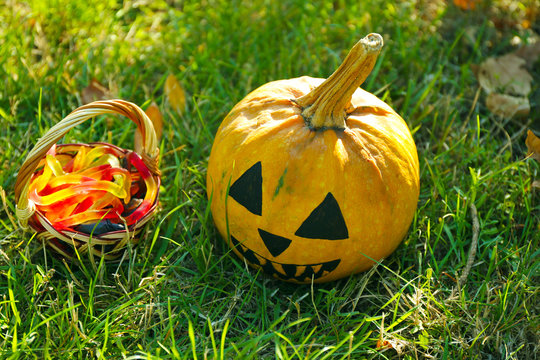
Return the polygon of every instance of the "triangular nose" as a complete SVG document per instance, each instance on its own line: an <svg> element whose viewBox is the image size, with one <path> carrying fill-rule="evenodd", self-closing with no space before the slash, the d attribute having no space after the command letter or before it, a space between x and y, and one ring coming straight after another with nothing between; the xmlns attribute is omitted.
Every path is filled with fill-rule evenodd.
<svg viewBox="0 0 540 360"><path fill-rule="evenodd" d="M313 239L340 240L349 238L347 227L338 203L330 191L323 201L318 205L301 225L296 232L295 235L301 237Z"/></svg>
<svg viewBox="0 0 540 360"><path fill-rule="evenodd" d="M293 240L273 234L265 231L261 229L257 229L265 245L269 251L274 257L278 256L286 250L290 245Z"/></svg>

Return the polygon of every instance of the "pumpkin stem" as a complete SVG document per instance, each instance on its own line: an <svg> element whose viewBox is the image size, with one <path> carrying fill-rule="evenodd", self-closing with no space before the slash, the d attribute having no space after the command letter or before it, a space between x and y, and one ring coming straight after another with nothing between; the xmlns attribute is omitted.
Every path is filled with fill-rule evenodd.
<svg viewBox="0 0 540 360"><path fill-rule="evenodd" d="M307 94L297 99L296 102L302 109L302 115L308 124L314 129L323 129L327 128L338 129L345 129L347 110L351 105L352 96L356 90L365 80L373 69L378 55L383 45L383 40L382 36L376 33L371 33L356 43L342 63L334 73L321 84Z"/></svg>

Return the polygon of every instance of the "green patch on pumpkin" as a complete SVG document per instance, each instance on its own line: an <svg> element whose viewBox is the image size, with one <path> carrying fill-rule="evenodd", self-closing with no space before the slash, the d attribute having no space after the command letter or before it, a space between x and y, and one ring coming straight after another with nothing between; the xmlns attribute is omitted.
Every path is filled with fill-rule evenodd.
<svg viewBox="0 0 540 360"><path fill-rule="evenodd" d="M279 193L284 184L284 179L287 173L288 169L289 168L285 168L284 172L283 172L278 181L278 183L274 192L273 199L275 199L275 198Z"/></svg>

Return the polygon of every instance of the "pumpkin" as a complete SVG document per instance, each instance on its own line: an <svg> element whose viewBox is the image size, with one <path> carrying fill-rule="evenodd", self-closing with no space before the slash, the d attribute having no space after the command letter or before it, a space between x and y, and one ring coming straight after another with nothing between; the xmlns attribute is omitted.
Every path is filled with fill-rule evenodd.
<svg viewBox="0 0 540 360"><path fill-rule="evenodd" d="M356 43L338 69L327 79L304 77L270 82L251 92L231 110L219 127L212 148L207 171L207 192L214 221L219 232L235 252L253 266L279 279L295 283L326 282L366 270L393 252L407 234L416 210L419 193L419 167L416 146L406 123L391 107L372 94L359 88L372 70L384 41L379 34L370 34Z"/></svg>

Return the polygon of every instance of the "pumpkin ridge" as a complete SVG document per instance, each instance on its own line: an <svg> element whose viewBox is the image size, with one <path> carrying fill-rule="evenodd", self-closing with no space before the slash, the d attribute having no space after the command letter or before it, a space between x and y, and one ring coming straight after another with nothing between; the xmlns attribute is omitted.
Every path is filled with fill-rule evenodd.
<svg viewBox="0 0 540 360"><path fill-rule="evenodd" d="M384 108L376 105L360 105L358 106L352 106L346 111L347 117L347 122L350 116L364 116L366 115L387 116L393 113Z"/></svg>
<svg viewBox="0 0 540 360"><path fill-rule="evenodd" d="M237 131L242 138L239 141L240 146L244 146L254 142L266 141L271 138L282 135L284 137L286 137L288 132L299 128L304 127L303 119L299 116L294 116L279 122L266 122L264 126L259 126L258 128L254 125L257 129L257 131L249 131L247 130ZM285 132L281 135L280 132Z"/></svg>
<svg viewBox="0 0 540 360"><path fill-rule="evenodd" d="M363 144L370 143L360 134L352 129L349 128L344 132L345 136L344 140L348 143L346 148L352 149L356 149L353 151L349 150L349 152L355 155L372 166L377 175L377 179L382 183L384 183L384 178L381 169L377 160L380 154L374 155L371 150Z"/></svg>
<svg viewBox="0 0 540 360"><path fill-rule="evenodd" d="M404 131L408 129L405 122L399 117L399 124L403 126L403 131L398 131L395 126L395 122L393 125L395 127L391 129L369 122L363 121L356 119L352 122L350 130L357 136L365 137L364 141L371 144L377 144L376 148L378 151L383 153L388 152L394 155L392 158L397 162L405 164L414 164L418 162L418 159L414 148L410 148L409 140ZM390 139L397 139L400 141L396 144L387 140ZM384 149L380 147L384 145ZM414 181L418 182L418 178Z"/></svg>

